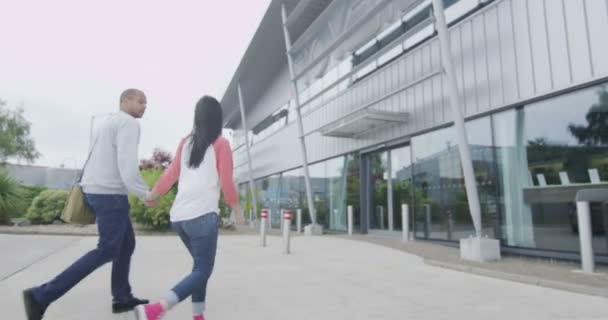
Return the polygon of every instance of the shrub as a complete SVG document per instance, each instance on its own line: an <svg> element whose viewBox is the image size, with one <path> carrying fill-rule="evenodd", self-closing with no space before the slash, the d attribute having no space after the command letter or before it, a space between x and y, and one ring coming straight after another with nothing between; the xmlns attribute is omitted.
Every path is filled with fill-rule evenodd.
<svg viewBox="0 0 608 320"><path fill-rule="evenodd" d="M55 219L59 217L65 206L68 196L68 191L62 190L47 190L42 192L37 196L36 196L27 212L26 217L27 219L36 224L45 224L52 223Z"/></svg>
<svg viewBox="0 0 608 320"><path fill-rule="evenodd" d="M158 148L154 149L152 158L146 159L140 161L140 170L147 170L152 169L163 170L167 168L172 161L172 157L171 153L162 150L162 149Z"/></svg>
<svg viewBox="0 0 608 320"><path fill-rule="evenodd" d="M171 207L175 199L176 189L174 186L170 191L158 200L158 206L154 208L147 208L142 200L134 196L130 195L129 200L131 207L131 215L135 221L153 229L162 230L169 228L169 215ZM151 187L157 182L162 174L162 170L152 169L146 169L142 171L142 176L146 183Z"/></svg>
<svg viewBox="0 0 608 320"><path fill-rule="evenodd" d="M24 217L26 214L34 199L42 192L49 188L42 186L23 186L23 185L19 187L19 191L20 200L17 205L17 208L12 216L13 218L17 218Z"/></svg>
<svg viewBox="0 0 608 320"><path fill-rule="evenodd" d="M19 191L19 184L10 176L6 170L1 169L0 172L0 224L8 224L10 221L10 219L18 208L21 201Z"/></svg>

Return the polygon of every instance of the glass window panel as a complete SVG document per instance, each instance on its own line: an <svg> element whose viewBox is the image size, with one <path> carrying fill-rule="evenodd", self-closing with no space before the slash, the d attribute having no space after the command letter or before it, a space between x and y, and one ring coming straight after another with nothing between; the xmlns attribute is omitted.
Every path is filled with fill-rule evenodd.
<svg viewBox="0 0 608 320"><path fill-rule="evenodd" d="M511 246L575 252L579 252L578 227L574 198L576 191L585 188L608 187L608 109L608 94L607 85L601 85L532 104L518 110L512 110L495 115L493 119L501 189L502 226L502 238ZM599 204L592 204L593 247L596 254L608 255L608 240L606 236L608 217L606 208Z"/></svg>
<svg viewBox="0 0 608 320"><path fill-rule="evenodd" d="M423 238L447 240L457 240L474 234L474 228L470 214L458 147L454 128L450 127L412 138L412 149L414 161L415 207L415 232L417 237ZM468 122L466 126L482 212L482 233L491 237L495 236L494 228L498 215L495 164L491 136L490 118L483 118Z"/></svg>
<svg viewBox="0 0 608 320"><path fill-rule="evenodd" d="M383 65L400 55L403 51L402 45L398 45L380 56L378 59L378 65L382 66Z"/></svg>
<svg viewBox="0 0 608 320"><path fill-rule="evenodd" d="M372 189L370 223L370 229L388 230L388 173L388 152L386 152L375 153L369 156L370 166L370 182Z"/></svg>
<svg viewBox="0 0 608 320"><path fill-rule="evenodd" d="M270 220L273 228L280 228L280 214L279 210L280 206L280 175L277 174L269 177L260 179L255 182L260 206L260 209L264 208L271 210Z"/></svg>
<svg viewBox="0 0 608 320"><path fill-rule="evenodd" d="M285 172L284 172L281 177L280 205L282 209L288 209L293 211L294 219L292 225L295 229L296 225L296 211L301 208L302 212L302 224L303 226L310 223L310 218L308 210L303 170L300 168Z"/></svg>
<svg viewBox="0 0 608 320"><path fill-rule="evenodd" d="M346 206L353 206L353 228L356 230L360 225L360 157L358 153L356 154L347 156L346 173L346 184L347 182L346 191L347 194L346 199Z"/></svg>
<svg viewBox="0 0 608 320"><path fill-rule="evenodd" d="M408 146L404 146L390 151L391 161L391 174L393 194L393 212L394 230L398 231L402 230L402 205L406 203L409 207L409 212L411 213L413 209L411 197L413 192L413 187L411 155L411 148ZM410 226L412 221L411 214L410 216Z"/></svg>

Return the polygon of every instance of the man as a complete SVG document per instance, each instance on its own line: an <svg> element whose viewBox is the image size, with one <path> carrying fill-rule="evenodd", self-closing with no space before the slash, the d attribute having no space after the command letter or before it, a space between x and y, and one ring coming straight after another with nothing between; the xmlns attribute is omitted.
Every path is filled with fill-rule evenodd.
<svg viewBox="0 0 608 320"><path fill-rule="evenodd" d="M144 200L149 191L140 174L138 164L138 147L140 135L140 127L137 120L143 116L147 103L145 93L136 89L127 89L120 96L120 112L109 117L101 126L91 148L88 161L85 165L81 183L87 204L95 215L99 233L99 239L97 247L80 258L51 281L23 292L24 304L28 320L40 320L51 303L58 299L83 279L105 263L112 262L111 291L113 298L112 308L114 313L126 312L138 305L148 303L148 301L135 298L132 294L129 282L130 261L135 248L135 240L133 228L129 216L128 194L131 193ZM147 205L155 205L148 201Z"/></svg>

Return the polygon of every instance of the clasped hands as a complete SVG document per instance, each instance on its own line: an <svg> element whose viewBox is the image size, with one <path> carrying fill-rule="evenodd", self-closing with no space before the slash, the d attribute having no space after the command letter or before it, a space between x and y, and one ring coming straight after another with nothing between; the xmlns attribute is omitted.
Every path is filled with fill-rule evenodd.
<svg viewBox="0 0 608 320"><path fill-rule="evenodd" d="M160 196L161 195L153 191L150 192L148 192L144 199L144 204L149 208L153 208L157 206L158 204L158 199Z"/></svg>

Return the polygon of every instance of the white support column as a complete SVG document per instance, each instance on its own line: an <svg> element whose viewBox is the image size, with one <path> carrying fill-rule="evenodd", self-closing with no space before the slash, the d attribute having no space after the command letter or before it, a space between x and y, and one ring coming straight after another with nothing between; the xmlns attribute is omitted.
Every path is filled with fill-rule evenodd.
<svg viewBox="0 0 608 320"><path fill-rule="evenodd" d="M590 213L590 206L589 202L577 201L577 214L581 256L582 270L583 273L594 273L595 269L595 265L592 244L592 237Z"/></svg>
<svg viewBox="0 0 608 320"><path fill-rule="evenodd" d="M464 123L464 118L460 106L461 100L457 84L456 77L450 51L451 46L445 19L443 4L442 0L433 0L434 15L436 20L435 23L439 38L441 55L444 72L448 87L449 101L452 111L452 115L456 132L461 161L463 169L469 208L473 221L477 238L481 236L481 212L478 193L473 168L466 130Z"/></svg>
<svg viewBox="0 0 608 320"><path fill-rule="evenodd" d="M244 103L240 82L239 82L237 87L239 102L241 117L242 125L244 133L245 139L246 149L248 160L249 179L249 183L253 212L257 220L257 200L253 178L252 161L251 157L249 140L246 119ZM254 221L250 219L251 222Z"/></svg>
<svg viewBox="0 0 608 320"><path fill-rule="evenodd" d="M285 6L284 2L281 6L282 21L282 25L286 47L286 53L290 75L291 83L291 89L296 106L296 111L301 151L303 169L305 177L305 184L306 188L309 211L311 219L311 225L306 227L306 235L314 235L323 234L322 226L317 225L316 213L313 200L308 164L306 146L301 113L300 108L301 104L300 104L298 88L292 59L290 52L291 48L291 42L289 32L285 23L287 18Z"/></svg>
<svg viewBox="0 0 608 320"><path fill-rule="evenodd" d="M394 218L393 191L392 170L391 151L388 151L387 154L388 173L387 178L388 212L388 230L392 232L394 229Z"/></svg>
<svg viewBox="0 0 608 320"><path fill-rule="evenodd" d="M469 208L472 218L475 230L476 238L465 239L461 239L460 244L461 254L461 258L468 260L487 261L500 259L500 244L498 240L492 239L482 239L481 209L469 146L467 139L466 130L463 116L460 105L462 100L460 96L450 52L451 48L445 16L443 0L433 0L433 10L435 18L435 26L437 30L439 39L442 63L444 70L453 118L459 147L460 157L463 169L464 176Z"/></svg>

